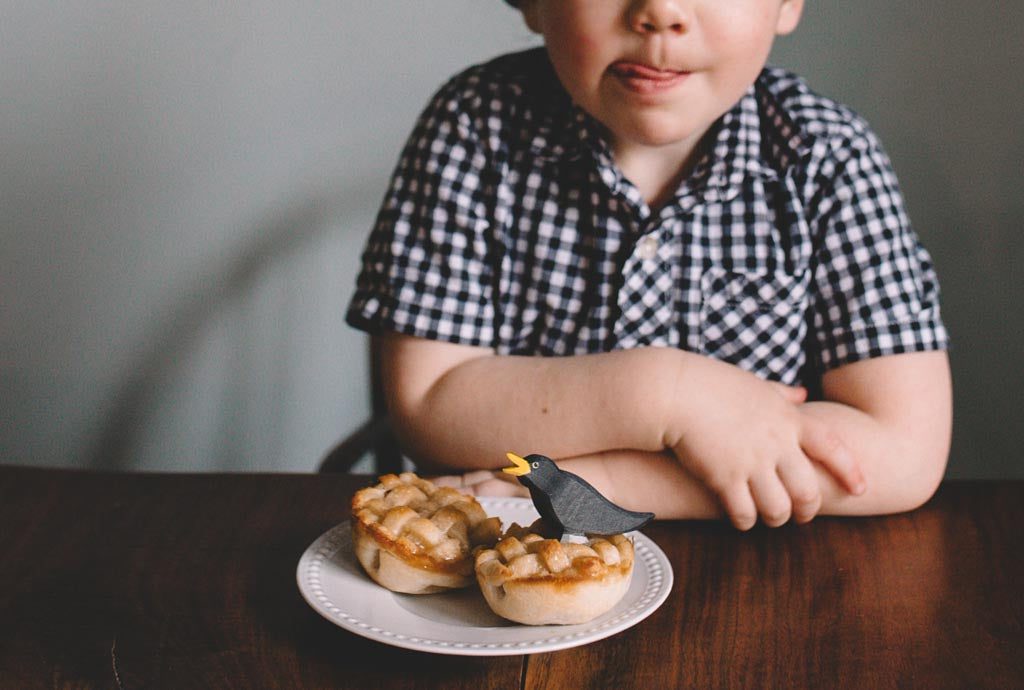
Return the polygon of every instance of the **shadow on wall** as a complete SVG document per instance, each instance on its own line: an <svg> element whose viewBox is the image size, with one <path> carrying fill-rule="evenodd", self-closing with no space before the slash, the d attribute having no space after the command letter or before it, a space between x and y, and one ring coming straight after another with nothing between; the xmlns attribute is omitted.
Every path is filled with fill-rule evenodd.
<svg viewBox="0 0 1024 690"><path fill-rule="evenodd" d="M93 449L88 455L87 465L93 469L120 470L139 469L138 448L154 425L166 424L167 420L156 419L163 390L174 385L173 378L201 346L201 341L218 322L226 319L231 306L253 298L277 267L294 261L298 254L315 250L331 232L339 232L339 218L346 218L345 208L365 208L367 199L376 199L380 194L379 183L350 189L331 197L313 197L287 207L251 235L257 240L237 253L228 264L185 296L167 318L152 328L151 345L140 353L134 366L128 367L122 382L110 401ZM346 237L345 250L359 255L368 228L358 227L358 239ZM368 406L368 393L364 385L347 396L359 398L357 407ZM289 314L280 314L275 323L260 324L259 330L277 329L289 320ZM234 334L230 350L244 350L248 345L244 334ZM323 258L328 265L355 264L353 257ZM358 360L347 365L359 371L366 369L367 359L361 352ZM355 273L338 267L345 275L339 277L354 286ZM233 463L221 463L220 469L249 469ZM245 420L250 424L259 424L262 420ZM203 469L210 469L208 460L202 463ZM338 428L336 438L341 438L343 429ZM176 433L187 434L189 429L181 429ZM308 463L313 464L319 458L311 457ZM343 320L339 313L337 323ZM159 469L176 469L168 466Z"/></svg>

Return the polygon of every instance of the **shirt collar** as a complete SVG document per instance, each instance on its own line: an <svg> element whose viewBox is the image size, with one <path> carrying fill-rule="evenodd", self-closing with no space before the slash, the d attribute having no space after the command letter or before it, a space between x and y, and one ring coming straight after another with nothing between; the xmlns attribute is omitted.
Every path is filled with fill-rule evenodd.
<svg viewBox="0 0 1024 690"><path fill-rule="evenodd" d="M530 145L531 153L539 160L553 162L578 159L587 150L604 141L604 136L595 131L602 126L585 111L573 102L564 93L564 102L560 108L550 101L545 104L548 110L545 117L539 118L539 122ZM551 94L557 99L557 95Z"/></svg>
<svg viewBox="0 0 1024 690"><path fill-rule="evenodd" d="M682 197L699 194L707 201L726 201L733 198L738 194L745 179L752 177L775 179L778 173L762 159L762 136L756 98L751 87L732 108L723 115L709 131L705 152L699 160L688 178L681 183L677 196Z"/></svg>
<svg viewBox="0 0 1024 690"><path fill-rule="evenodd" d="M732 108L724 114L710 131L711 143L687 180L682 183L679 194L702 192L707 201L727 201L738 195L745 180L751 177L774 181L785 174L787 170L808 156L810 149L796 126L758 79Z"/></svg>
<svg viewBox="0 0 1024 690"><path fill-rule="evenodd" d="M698 161L689 177L681 183L676 197L682 202L698 197L710 202L724 202L736 197L742 189L744 180L753 177L769 180L778 179L789 168L810 154L810 145L759 78L730 110L721 117L709 131L704 154ZM551 110L538 129L531 144L531 153L543 161L575 160L587 153L592 154L603 179L613 191L619 191L623 177L614 162L605 127L562 92L564 102Z"/></svg>

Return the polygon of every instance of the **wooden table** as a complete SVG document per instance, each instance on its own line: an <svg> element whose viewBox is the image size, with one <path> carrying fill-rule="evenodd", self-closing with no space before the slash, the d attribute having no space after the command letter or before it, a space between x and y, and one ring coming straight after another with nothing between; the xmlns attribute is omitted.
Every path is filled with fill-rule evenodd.
<svg viewBox="0 0 1024 690"><path fill-rule="evenodd" d="M665 605L636 627L591 645L548 654L485 658L447 657L397 649L357 637L322 618L303 601L295 583L295 565L306 547L327 529L345 520L349 497L368 478L339 475L246 475L114 474L0 467L0 688L67 687L179 688L424 687L505 688L631 687L1024 688L1024 482L944 484L932 502L912 514L872 519L817 519L810 524L740 533L718 523L656 523L644 531L667 552L675 572L675 588Z"/></svg>

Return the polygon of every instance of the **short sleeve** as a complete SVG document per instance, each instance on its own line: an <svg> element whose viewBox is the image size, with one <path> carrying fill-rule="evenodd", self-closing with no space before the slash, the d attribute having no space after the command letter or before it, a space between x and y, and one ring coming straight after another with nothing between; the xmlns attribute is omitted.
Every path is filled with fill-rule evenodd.
<svg viewBox="0 0 1024 690"><path fill-rule="evenodd" d="M362 266L346 319L351 326L371 333L396 332L424 338L478 346L492 346L494 341L493 274L488 258L489 197L493 197L487 158L480 140L472 107L481 100L472 93L472 83L462 74L438 91L419 119L401 155L362 256Z"/></svg>
<svg viewBox="0 0 1024 690"><path fill-rule="evenodd" d="M939 283L930 257L910 225L891 162L875 136L869 131L837 147L829 188L819 206L817 244L813 261L812 344L819 372L859 360L894 354L948 348L948 335L940 317Z"/></svg>

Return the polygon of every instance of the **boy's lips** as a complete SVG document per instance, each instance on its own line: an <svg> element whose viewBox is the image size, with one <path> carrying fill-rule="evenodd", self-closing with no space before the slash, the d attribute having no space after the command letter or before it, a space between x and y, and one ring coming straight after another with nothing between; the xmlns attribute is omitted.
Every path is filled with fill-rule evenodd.
<svg viewBox="0 0 1024 690"><path fill-rule="evenodd" d="M690 73L685 71L660 69L646 64L626 61L617 61L610 66L609 70L629 90L639 94L649 94L659 92L670 88L682 82Z"/></svg>
<svg viewBox="0 0 1024 690"><path fill-rule="evenodd" d="M621 76L629 76L653 79L668 79L687 72L680 70L663 69L642 63L622 60L613 63L610 68L612 71Z"/></svg>

